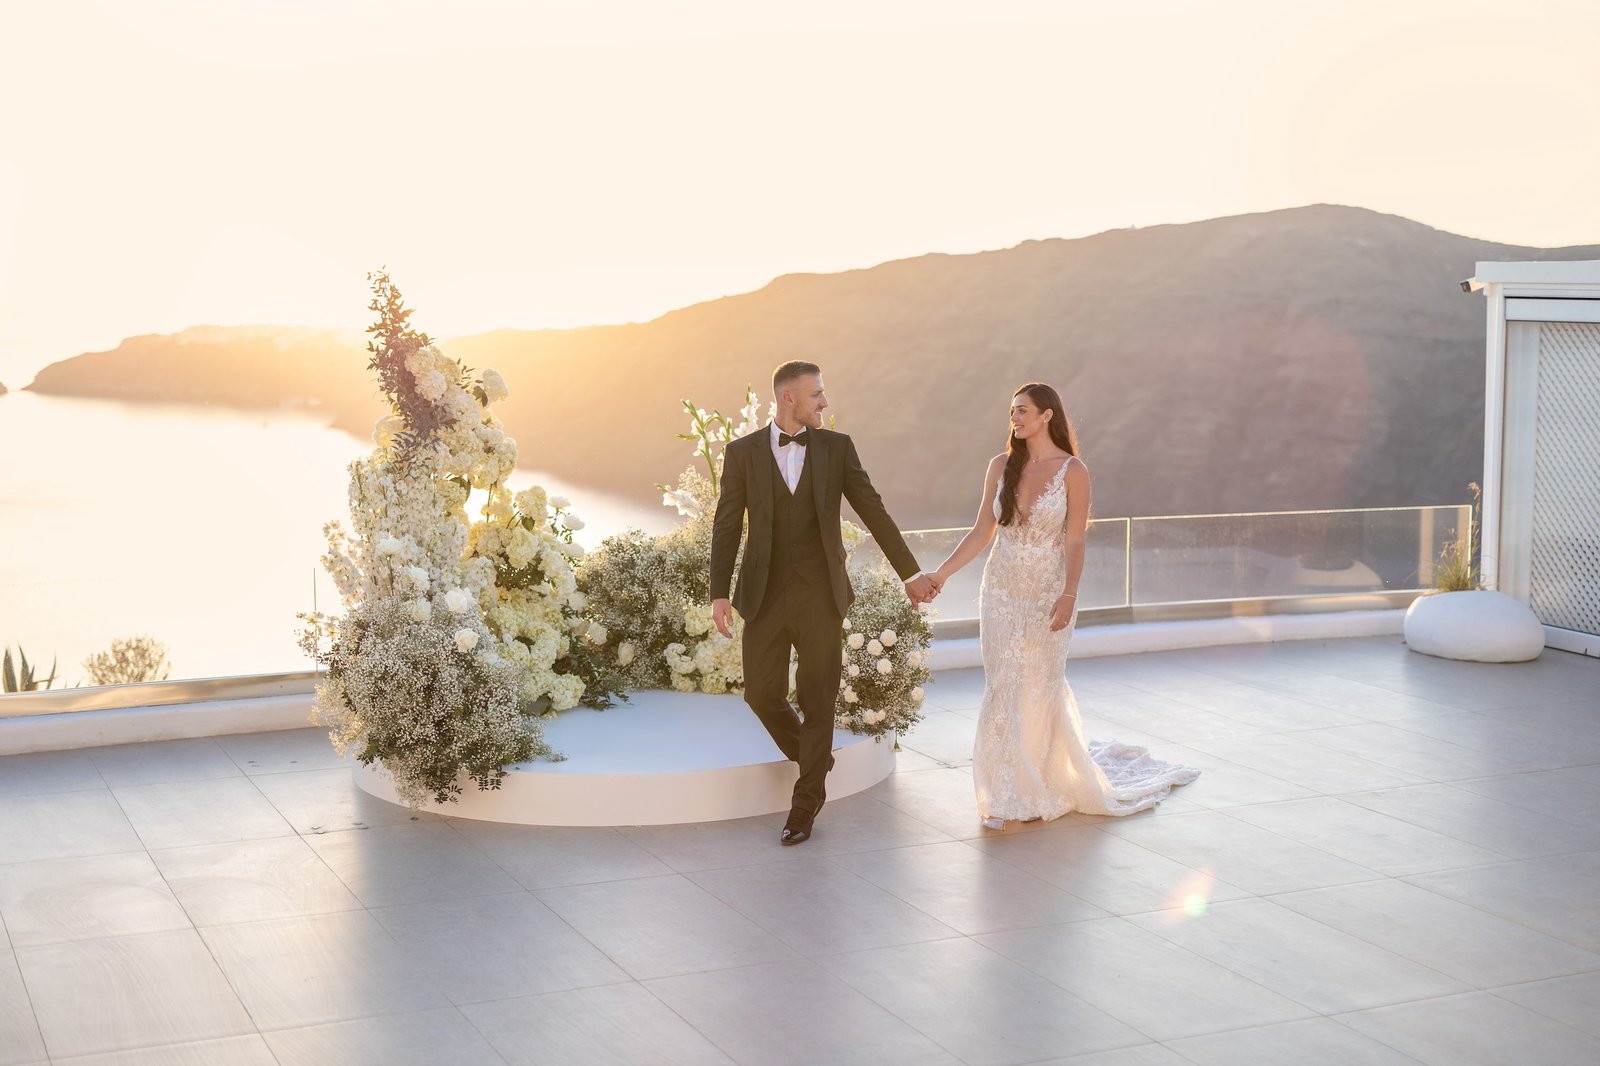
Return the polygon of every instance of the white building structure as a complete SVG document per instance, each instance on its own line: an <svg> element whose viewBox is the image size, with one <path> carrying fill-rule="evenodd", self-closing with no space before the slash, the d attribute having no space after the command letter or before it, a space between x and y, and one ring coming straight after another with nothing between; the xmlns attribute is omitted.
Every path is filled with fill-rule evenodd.
<svg viewBox="0 0 1600 1066"><path fill-rule="evenodd" d="M1546 646L1600 656L1600 261L1571 262L1481 262L1465 287L1488 295L1487 373L1481 569L1485 583L1528 603L1546 629Z"/></svg>

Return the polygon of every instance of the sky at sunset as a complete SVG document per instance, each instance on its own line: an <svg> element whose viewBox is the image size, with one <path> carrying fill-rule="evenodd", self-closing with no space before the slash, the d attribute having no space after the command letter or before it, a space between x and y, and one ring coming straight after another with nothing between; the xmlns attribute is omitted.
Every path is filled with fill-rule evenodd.
<svg viewBox="0 0 1600 1066"><path fill-rule="evenodd" d="M1323 202L1363 205L1477 237L1542 246L1600 242L1600 6L1589 0L1333 0L1153 0L950 3L939 0L530 2L356 0L0 0L0 382L18 388L43 364L138 333L171 332L199 323L364 326L366 270L385 264L434 334L641 320L689 303L757 288L780 273L845 270L932 251L970 252L1019 242Z"/></svg>

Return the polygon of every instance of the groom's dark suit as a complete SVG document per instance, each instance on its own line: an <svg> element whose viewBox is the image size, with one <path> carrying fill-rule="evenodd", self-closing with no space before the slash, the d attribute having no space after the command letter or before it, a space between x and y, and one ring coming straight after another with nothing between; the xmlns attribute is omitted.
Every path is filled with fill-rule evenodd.
<svg viewBox="0 0 1600 1066"><path fill-rule="evenodd" d="M841 680L842 622L854 598L846 570L840 526L840 497L847 499L900 577L909 581L920 569L861 465L849 436L820 428L809 430L801 478L792 494L774 456L770 425L728 444L713 531L710 565L712 599L728 598L740 538L748 512L748 531L738 584L730 600L744 620L743 651L745 698L784 755L800 765L792 806L813 816L822 807L831 755L834 711ZM798 654L796 689L802 723L788 700L790 648Z"/></svg>

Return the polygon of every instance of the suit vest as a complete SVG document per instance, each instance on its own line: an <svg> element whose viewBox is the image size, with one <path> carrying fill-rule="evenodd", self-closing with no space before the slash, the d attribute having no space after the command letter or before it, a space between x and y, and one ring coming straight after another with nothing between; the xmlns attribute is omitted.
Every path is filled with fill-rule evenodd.
<svg viewBox="0 0 1600 1066"><path fill-rule="evenodd" d="M829 581L828 560L823 546L820 523L813 486L813 465L807 457L794 493L789 492L781 470L771 449L763 449L772 465L774 496L772 550L769 565L769 589L797 577L809 581Z"/></svg>

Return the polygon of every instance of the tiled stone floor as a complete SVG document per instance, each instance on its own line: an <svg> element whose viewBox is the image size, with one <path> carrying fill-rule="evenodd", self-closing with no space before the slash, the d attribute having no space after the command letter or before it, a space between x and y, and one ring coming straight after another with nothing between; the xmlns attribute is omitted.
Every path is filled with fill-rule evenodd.
<svg viewBox="0 0 1600 1066"><path fill-rule="evenodd" d="M1388 638L1207 649L1073 662L1069 671L1094 736L1142 742L1205 773L1157 811L1119 821L1080 816L988 834L975 820L969 763L981 678L975 670L943 674L931 690L928 721L904 742L897 774L869 792L828 805L808 845L779 847L780 816L702 825L579 830L508 827L410 814L362 795L315 730L0 758L0 1063L87 1066L613 1063L1076 1063L1088 1066L1208 1064L1591 1064L1600 1061L1600 662L1551 651L1533 665L1479 666L1424 659Z"/></svg>

